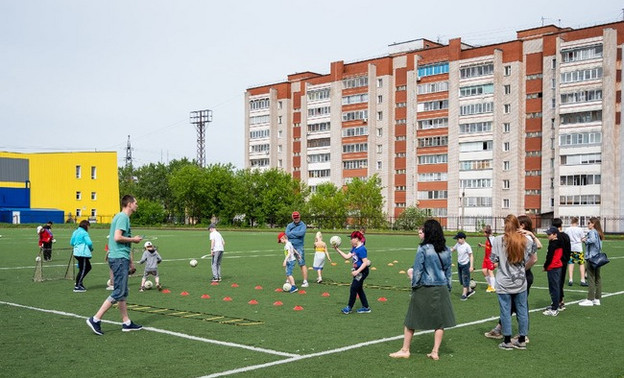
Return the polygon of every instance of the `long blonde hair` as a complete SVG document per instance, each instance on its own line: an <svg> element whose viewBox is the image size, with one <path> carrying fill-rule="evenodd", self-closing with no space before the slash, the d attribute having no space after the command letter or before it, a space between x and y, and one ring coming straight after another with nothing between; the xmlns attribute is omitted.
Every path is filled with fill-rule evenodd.
<svg viewBox="0 0 624 378"><path fill-rule="evenodd" d="M525 248L528 241L526 237L518 231L520 228L520 224L517 217L510 213L505 219L504 238L507 255L507 259L510 263L515 264L522 262L524 258Z"/></svg>
<svg viewBox="0 0 624 378"><path fill-rule="evenodd" d="M317 242L322 241L322 233L319 231L318 231L315 236L315 241Z"/></svg>

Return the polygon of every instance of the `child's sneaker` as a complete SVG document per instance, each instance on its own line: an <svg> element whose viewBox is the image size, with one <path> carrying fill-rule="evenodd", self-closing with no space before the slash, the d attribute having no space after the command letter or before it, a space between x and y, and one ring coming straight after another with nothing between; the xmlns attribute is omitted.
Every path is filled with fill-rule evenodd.
<svg viewBox="0 0 624 378"><path fill-rule="evenodd" d="M559 305L559 306L558 310L560 311L564 311L566 308L565 303L561 302Z"/></svg>
<svg viewBox="0 0 624 378"><path fill-rule="evenodd" d="M346 315L351 313L351 307L347 306L341 310L342 313Z"/></svg>
<svg viewBox="0 0 624 378"><path fill-rule="evenodd" d="M588 287L589 286L587 282L583 281L581 281L580 284L580 286L584 287Z"/></svg>
<svg viewBox="0 0 624 378"><path fill-rule="evenodd" d="M219 281L218 277L212 277L211 283L212 282L218 282Z"/></svg>
<svg viewBox="0 0 624 378"><path fill-rule="evenodd" d="M475 290L471 290L467 293L466 297L468 298L475 294L476 292Z"/></svg>
<svg viewBox="0 0 624 378"><path fill-rule="evenodd" d="M558 315L559 311L557 310L553 310L550 308L543 312L543 315L549 316L553 316L554 317Z"/></svg>
<svg viewBox="0 0 624 378"><path fill-rule="evenodd" d="M356 311L358 314L371 313L371 309L368 307L363 307L361 308Z"/></svg>
<svg viewBox="0 0 624 378"><path fill-rule="evenodd" d="M320 278L319 278L315 281L319 284L322 283L323 280Z"/></svg>
<svg viewBox="0 0 624 378"><path fill-rule="evenodd" d="M97 322L94 321L92 316L86 320L86 323L92 330L96 335L103 335L103 333L101 329L101 321Z"/></svg>
<svg viewBox="0 0 624 378"><path fill-rule="evenodd" d="M511 338L512 343L514 343L514 342L519 340L519 335L517 335ZM525 343L527 344L529 343L529 339L528 336L525 336Z"/></svg>
<svg viewBox="0 0 624 378"><path fill-rule="evenodd" d="M502 339L503 337L502 333L501 333L500 329L495 327L491 331L484 333L484 336L488 338L495 339Z"/></svg>
<svg viewBox="0 0 624 378"><path fill-rule="evenodd" d="M468 297L467 296L462 294L460 298L461 301L466 301Z"/></svg>
<svg viewBox="0 0 624 378"><path fill-rule="evenodd" d="M144 292L144 290L145 290L143 286L141 286L139 292Z"/></svg>
<svg viewBox="0 0 624 378"><path fill-rule="evenodd" d="M499 344L499 348L505 350L513 350L514 348L513 344L511 342L507 343L503 342Z"/></svg>
<svg viewBox="0 0 624 378"><path fill-rule="evenodd" d="M162 290L162 286L159 284L156 285L159 292L160 291Z"/></svg>
<svg viewBox="0 0 624 378"><path fill-rule="evenodd" d="M297 286L293 285L290 290L289 293L294 293L298 291L298 290Z"/></svg>
<svg viewBox="0 0 624 378"><path fill-rule="evenodd" d="M524 342L519 342L517 339L516 341L512 341L511 345L512 343L513 348L522 350L526 350L526 341Z"/></svg>
<svg viewBox="0 0 624 378"><path fill-rule="evenodd" d="M130 325L122 324L122 330L123 332L127 332L141 330L142 328L142 326L135 323L131 321Z"/></svg>
<svg viewBox="0 0 624 378"><path fill-rule="evenodd" d="M305 287L309 287L309 284L307 280L305 280L303 281L301 286L305 288Z"/></svg>
<svg viewBox="0 0 624 378"><path fill-rule="evenodd" d="M75 286L73 290L73 292L80 293L86 292L86 289L83 288L79 286Z"/></svg>
<svg viewBox="0 0 624 378"><path fill-rule="evenodd" d="M486 292L491 293L495 293L496 291L496 289L489 285L488 286L486 290Z"/></svg>
<svg viewBox="0 0 624 378"><path fill-rule="evenodd" d="M601 304L600 299L594 299L592 302L594 306L600 306Z"/></svg>
<svg viewBox="0 0 624 378"><path fill-rule="evenodd" d="M585 299L579 302L579 306L592 306L594 305L593 301L588 299Z"/></svg>

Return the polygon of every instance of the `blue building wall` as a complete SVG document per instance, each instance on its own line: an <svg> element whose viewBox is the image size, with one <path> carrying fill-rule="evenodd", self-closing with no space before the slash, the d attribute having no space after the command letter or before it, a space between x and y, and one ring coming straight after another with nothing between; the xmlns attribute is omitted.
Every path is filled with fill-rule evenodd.
<svg viewBox="0 0 624 378"><path fill-rule="evenodd" d="M0 208L30 208L30 188L20 188L4 187L0 187Z"/></svg>

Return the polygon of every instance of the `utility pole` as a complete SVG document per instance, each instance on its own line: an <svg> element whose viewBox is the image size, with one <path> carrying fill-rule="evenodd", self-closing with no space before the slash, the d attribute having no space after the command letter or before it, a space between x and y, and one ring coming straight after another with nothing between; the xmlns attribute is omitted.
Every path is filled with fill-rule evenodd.
<svg viewBox="0 0 624 378"><path fill-rule="evenodd" d="M125 167L128 168L132 169L132 149L130 139L130 135L128 135L126 151L125 163Z"/></svg>
<svg viewBox="0 0 624 378"><path fill-rule="evenodd" d="M197 132L197 163L200 167L204 168L206 166L205 145L205 128L207 123L212 122L212 110L200 110L190 112L190 123L196 126Z"/></svg>

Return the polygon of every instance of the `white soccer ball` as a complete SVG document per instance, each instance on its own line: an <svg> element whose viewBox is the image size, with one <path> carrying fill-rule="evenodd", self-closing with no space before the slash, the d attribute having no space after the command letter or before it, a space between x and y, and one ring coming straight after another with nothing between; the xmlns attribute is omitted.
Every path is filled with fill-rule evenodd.
<svg viewBox="0 0 624 378"><path fill-rule="evenodd" d="M146 280L144 284L144 288L149 290L150 289L153 287L153 282L149 280Z"/></svg>
<svg viewBox="0 0 624 378"><path fill-rule="evenodd" d="M191 267L196 267L198 265L198 261L195 259L191 259L189 263Z"/></svg>
<svg viewBox="0 0 624 378"><path fill-rule="evenodd" d="M469 286L470 288L474 290L476 288L477 284L475 280L474 279L470 279Z"/></svg>
<svg viewBox="0 0 624 378"><path fill-rule="evenodd" d="M41 257L39 256L38 255L35 259L36 263L37 262L41 261Z"/></svg>
<svg viewBox="0 0 624 378"><path fill-rule="evenodd" d="M334 247L339 247L341 244L341 239L339 236L335 235L330 238L330 244Z"/></svg>
<svg viewBox="0 0 624 378"><path fill-rule="evenodd" d="M290 291L292 287L290 283L287 282L286 284L285 282L282 288L284 292L288 292Z"/></svg>

